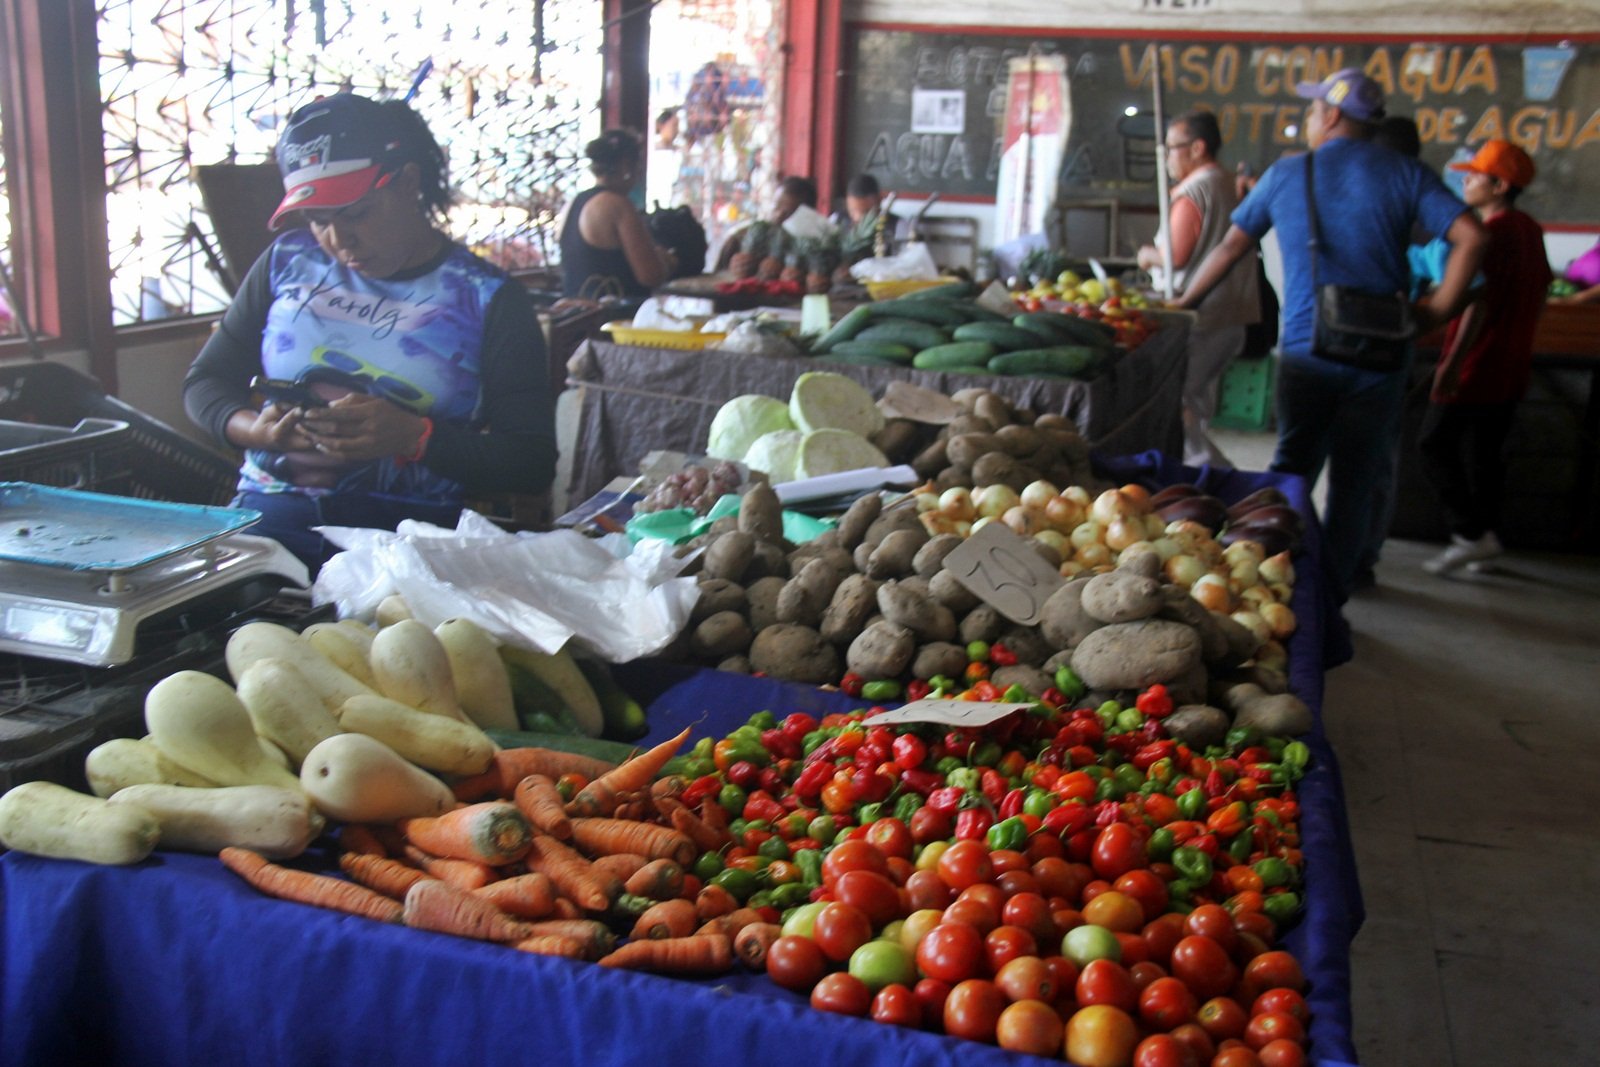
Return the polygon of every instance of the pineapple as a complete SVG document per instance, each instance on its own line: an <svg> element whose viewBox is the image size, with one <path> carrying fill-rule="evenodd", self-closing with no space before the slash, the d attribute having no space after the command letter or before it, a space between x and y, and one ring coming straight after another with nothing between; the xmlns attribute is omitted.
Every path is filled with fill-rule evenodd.
<svg viewBox="0 0 1600 1067"><path fill-rule="evenodd" d="M790 235L780 226L774 225L769 228L765 256L761 259L756 272L758 277L767 281L777 280L783 272L785 258L789 250L791 242Z"/></svg>
<svg viewBox="0 0 1600 1067"><path fill-rule="evenodd" d="M806 288L809 293L826 294L831 287L832 273L840 260L839 237L833 233L813 239L807 251L806 260Z"/></svg>
<svg viewBox="0 0 1600 1067"><path fill-rule="evenodd" d="M747 227L739 239L739 251L732 256L729 262L729 269L737 278L748 278L753 276L769 242L772 224L763 220L757 220Z"/></svg>

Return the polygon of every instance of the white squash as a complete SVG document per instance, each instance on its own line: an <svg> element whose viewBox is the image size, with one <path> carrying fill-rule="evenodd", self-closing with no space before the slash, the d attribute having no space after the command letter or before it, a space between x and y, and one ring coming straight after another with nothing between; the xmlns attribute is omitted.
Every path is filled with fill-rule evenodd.
<svg viewBox="0 0 1600 1067"><path fill-rule="evenodd" d="M213 788L218 784L190 771L166 757L154 743L145 739L115 738L97 746L85 756L85 774L92 793L105 799L120 790L136 784L164 784L197 788Z"/></svg>
<svg viewBox="0 0 1600 1067"><path fill-rule="evenodd" d="M242 626L230 636L224 652L230 676L237 682L248 668L261 659L275 658L292 662L319 695L331 713L351 696L374 691L342 670L295 631L273 623L257 622Z"/></svg>
<svg viewBox="0 0 1600 1067"><path fill-rule="evenodd" d="M21 783L0 797L0 846L36 855L111 865L132 864L144 860L156 846L161 831L155 815L133 804L112 805L105 799L89 796L46 781Z"/></svg>
<svg viewBox="0 0 1600 1067"><path fill-rule="evenodd" d="M499 642L486 630L469 620L457 618L444 621L434 631L446 652L460 707L472 722L485 729L518 730L520 726L516 713L508 672L498 652Z"/></svg>
<svg viewBox="0 0 1600 1067"><path fill-rule="evenodd" d="M374 637L370 658L373 673L381 694L423 712L469 722L459 705L448 656L441 642L427 626L413 619L407 619L384 628Z"/></svg>
<svg viewBox="0 0 1600 1067"><path fill-rule="evenodd" d="M333 713L323 703L320 695L293 663L282 659L264 658L251 665L238 679L236 692L248 711L255 733L277 745L287 756L293 767L298 767L310 750L319 742L340 732L341 728Z"/></svg>
<svg viewBox="0 0 1600 1067"><path fill-rule="evenodd" d="M458 775L480 774L489 767L496 749L491 739L476 726L439 715L427 714L394 700L377 696L358 696L346 701L341 710L340 724L346 731L363 734L381 741L407 760L429 770Z"/></svg>
<svg viewBox="0 0 1600 1067"><path fill-rule="evenodd" d="M160 842L164 848L215 854L227 846L247 847L271 859L298 857L325 826L325 820L313 808L309 797L301 788L255 785L200 789L158 784L146 784L127 787L109 798L112 805L133 805L154 815L160 827Z"/></svg>
<svg viewBox="0 0 1600 1067"><path fill-rule="evenodd" d="M368 687L375 685L369 662L370 637L364 641L357 637L353 629L338 623L319 623L308 627L302 632L302 637L338 667Z"/></svg>
<svg viewBox="0 0 1600 1067"><path fill-rule="evenodd" d="M292 788L297 784L295 775L266 756L255 733L249 713L232 688L219 679L201 672L185 669L162 680L152 688L145 699L145 719L152 740L165 756L192 772L223 785L279 785Z"/></svg>
<svg viewBox="0 0 1600 1067"><path fill-rule="evenodd" d="M398 622L414 618L406 602L402 595L396 594L384 598L378 605L375 611L375 619L380 630L388 627Z"/></svg>
<svg viewBox="0 0 1600 1067"><path fill-rule="evenodd" d="M323 740L307 756L300 773L300 783L318 809L328 817L347 822L392 822L403 818L438 815L452 809L457 801L444 782L404 759L384 743L362 734L346 733Z"/></svg>

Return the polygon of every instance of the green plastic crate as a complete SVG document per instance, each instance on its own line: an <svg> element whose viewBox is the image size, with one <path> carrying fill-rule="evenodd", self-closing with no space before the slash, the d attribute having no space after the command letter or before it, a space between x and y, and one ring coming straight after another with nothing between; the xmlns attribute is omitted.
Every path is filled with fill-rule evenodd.
<svg viewBox="0 0 1600 1067"><path fill-rule="evenodd" d="M1211 424L1221 428L1249 431L1269 430L1273 422L1273 404L1276 358L1268 356L1254 359L1236 359L1225 371L1220 381L1217 410Z"/></svg>

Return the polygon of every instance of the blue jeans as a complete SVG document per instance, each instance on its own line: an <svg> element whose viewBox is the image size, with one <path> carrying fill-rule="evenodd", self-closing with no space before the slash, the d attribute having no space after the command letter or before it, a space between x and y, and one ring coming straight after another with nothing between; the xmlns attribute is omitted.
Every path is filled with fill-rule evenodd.
<svg viewBox="0 0 1600 1067"><path fill-rule="evenodd" d="M1368 545L1375 502L1391 477L1393 450L1407 383L1407 368L1386 374L1351 369L1309 355L1282 359L1276 400L1279 438L1271 470L1300 475L1313 485L1327 464L1329 477L1324 518L1325 564L1337 602L1345 599Z"/></svg>
<svg viewBox="0 0 1600 1067"><path fill-rule="evenodd" d="M314 578L322 564L340 549L311 528L318 526L342 526L394 530L401 520L410 518L452 528L456 525L461 509L461 503L440 504L367 492L335 493L315 497L296 492L264 493L243 491L234 499L233 506L254 509L262 513L262 520L245 532L274 539L306 564Z"/></svg>

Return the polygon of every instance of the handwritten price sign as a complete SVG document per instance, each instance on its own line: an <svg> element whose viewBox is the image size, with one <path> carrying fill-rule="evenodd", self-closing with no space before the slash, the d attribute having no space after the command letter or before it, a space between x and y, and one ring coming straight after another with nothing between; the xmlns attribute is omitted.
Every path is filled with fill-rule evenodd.
<svg viewBox="0 0 1600 1067"><path fill-rule="evenodd" d="M1020 537L1003 524L995 522L986 525L947 556L943 565L969 590L1010 620L1023 625L1033 625L1039 622L1044 602L1065 583L1058 572Z"/></svg>
<svg viewBox="0 0 1600 1067"><path fill-rule="evenodd" d="M943 699L924 699L906 704L897 709L880 713L865 720L870 725L929 722L956 727L981 727L986 726L1016 711L1033 707L1026 703L980 702Z"/></svg>

